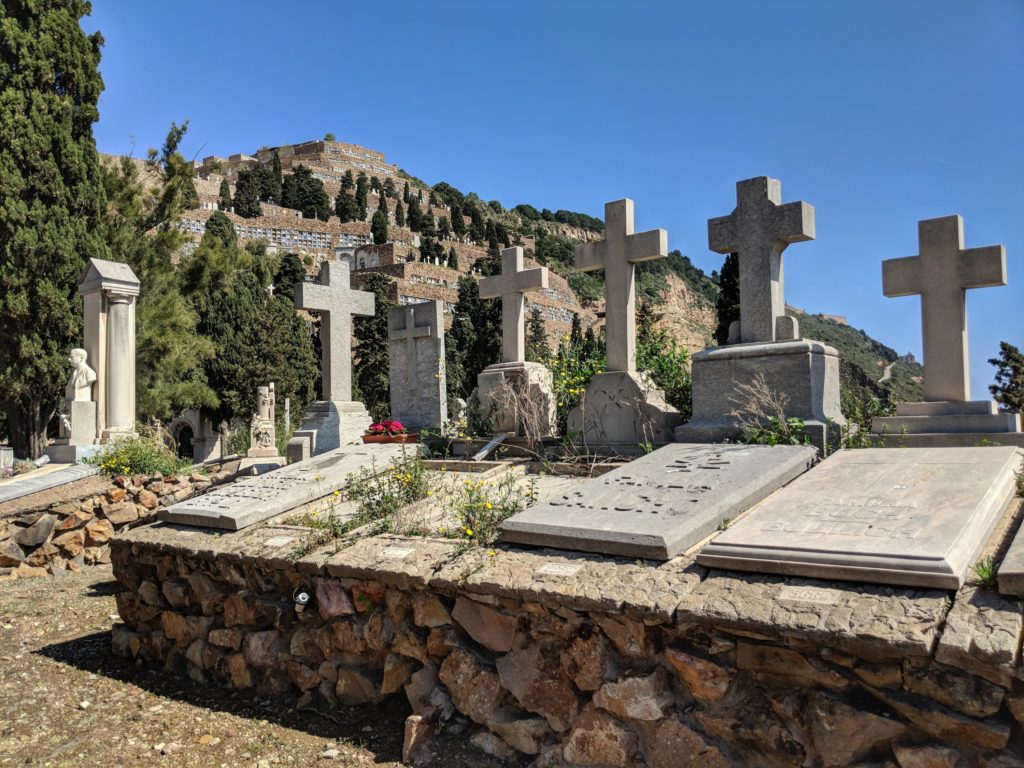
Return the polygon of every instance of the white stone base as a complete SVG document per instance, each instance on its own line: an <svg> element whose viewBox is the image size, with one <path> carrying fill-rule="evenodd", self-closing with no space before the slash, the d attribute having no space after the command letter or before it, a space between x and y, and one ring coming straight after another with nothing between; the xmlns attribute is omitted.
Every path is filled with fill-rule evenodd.
<svg viewBox="0 0 1024 768"><path fill-rule="evenodd" d="M557 413L551 373L543 364L531 362L511 362L488 366L477 377L477 395L483 412L488 418L495 433L513 433L518 436L537 437L547 437L557 433Z"/></svg>
<svg viewBox="0 0 1024 768"><path fill-rule="evenodd" d="M872 418L872 439L881 447L899 445L903 447L967 447L994 442L1005 445L1024 445L1024 434L1021 430L1021 415L999 411L995 401L934 401L897 404L895 416Z"/></svg>
<svg viewBox="0 0 1024 768"><path fill-rule="evenodd" d="M660 446L672 441L674 428L681 422L681 415L665 401L664 392L656 387L646 375L620 371L602 373L595 376L587 387L582 404L571 411L568 417L567 426L575 441L588 451L612 451L625 454L642 453L647 445Z"/></svg>
<svg viewBox="0 0 1024 768"><path fill-rule="evenodd" d="M786 396L785 416L800 418L813 443L819 447L838 438L839 428L847 423L840 409L839 360L835 349L816 341L802 340L741 344L713 348L694 355L692 363L693 409L691 420L674 431L677 442L718 442L738 439L742 433L742 423L731 412L744 409L747 404L738 387L750 384L758 374L762 375L769 389Z"/></svg>
<svg viewBox="0 0 1024 768"><path fill-rule="evenodd" d="M352 401L346 402L316 401L309 406L300 428L294 432L289 442L288 457L290 461L300 460L336 449L342 446L361 443L361 437L372 422L363 403ZM293 459L293 455L302 457Z"/></svg>
<svg viewBox="0 0 1024 768"><path fill-rule="evenodd" d="M46 448L45 454L50 458L51 462L58 463L74 464L80 462L97 454L103 449L102 445L95 444L87 445L77 445L65 443L59 441Z"/></svg>

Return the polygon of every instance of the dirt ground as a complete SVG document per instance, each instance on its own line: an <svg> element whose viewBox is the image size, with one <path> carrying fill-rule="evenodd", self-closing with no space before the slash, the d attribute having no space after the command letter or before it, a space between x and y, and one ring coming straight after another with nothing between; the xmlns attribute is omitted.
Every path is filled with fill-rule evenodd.
<svg viewBox="0 0 1024 768"><path fill-rule="evenodd" d="M404 718L409 714L407 702L395 696L379 707L338 708L323 712L293 709L297 697L270 699L249 693L198 684L187 678L111 655L110 628L117 619L114 596L120 588L112 578L109 566L95 566L67 576L0 582L0 766L160 766L271 768L275 766L400 766ZM502 764L469 746L465 734L443 735L434 740L431 766L493 768ZM337 750L336 757L324 757L329 750Z"/></svg>

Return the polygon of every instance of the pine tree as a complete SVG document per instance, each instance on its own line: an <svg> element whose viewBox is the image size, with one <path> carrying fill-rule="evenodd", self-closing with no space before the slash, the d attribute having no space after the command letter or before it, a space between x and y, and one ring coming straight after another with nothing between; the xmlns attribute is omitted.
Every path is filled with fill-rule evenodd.
<svg viewBox="0 0 1024 768"><path fill-rule="evenodd" d="M231 209L233 204L230 192L230 187L226 178L221 181L219 192L218 208L222 211L227 211Z"/></svg>
<svg viewBox="0 0 1024 768"><path fill-rule="evenodd" d="M305 268L296 253L288 252L282 258L273 279L278 295L290 298L294 298L294 285L303 282L306 274Z"/></svg>
<svg viewBox="0 0 1024 768"><path fill-rule="evenodd" d="M728 344L729 338L729 327L732 322L740 319L740 298L738 253L731 253L726 256L719 278L719 293L716 303L717 318L718 322L714 335L715 340L718 345Z"/></svg>
<svg viewBox="0 0 1024 768"><path fill-rule="evenodd" d="M405 212L403 208L402 201L396 199L394 215L396 227L404 227L406 223L406 219Z"/></svg>
<svg viewBox="0 0 1024 768"><path fill-rule="evenodd" d="M256 174L250 169L243 169L239 171L236 181L233 205L235 214L244 218L254 218L261 215L260 200L260 182ZM293 207L284 203L285 207Z"/></svg>
<svg viewBox="0 0 1024 768"><path fill-rule="evenodd" d="M383 244L387 242L388 238L388 220L387 216L382 210L378 209L373 215L371 225L371 232L374 244Z"/></svg>
<svg viewBox="0 0 1024 768"><path fill-rule="evenodd" d="M237 235L233 223L221 210L213 213L207 221L205 231L204 237L216 237L226 246L230 248L237 246Z"/></svg>
<svg viewBox="0 0 1024 768"><path fill-rule="evenodd" d="M368 180L366 174L361 172L356 179L355 197L357 216L357 221L365 221L368 214Z"/></svg>
<svg viewBox="0 0 1024 768"><path fill-rule="evenodd" d="M270 201L279 205L282 196L283 188L283 178L282 169L278 152L274 151L270 178L269 195Z"/></svg>
<svg viewBox="0 0 1024 768"><path fill-rule="evenodd" d="M396 305L392 297L394 293L394 283L387 275L373 272L366 275L361 289L375 294L375 311L373 317L355 317L354 322L354 333L356 344L353 354L353 382L355 391L352 395L361 399L374 419L379 420L389 417L390 403L388 335L387 320L388 310Z"/></svg>
<svg viewBox="0 0 1024 768"><path fill-rule="evenodd" d="M544 363L550 358L550 352L544 319L539 307L535 305L530 308L526 331L526 347L525 352L527 361Z"/></svg>
<svg viewBox="0 0 1024 768"><path fill-rule="evenodd" d="M46 446L47 425L62 400L69 373L67 353L82 344L82 301L76 289L90 257L107 259L110 255L101 228L106 203L91 125L98 120L97 102L104 85L98 70L103 39L98 32L86 37L78 20L89 12L89 3L78 0L52 0L42 3L11 0L0 6L0 133L3 149L0 153L0 408L6 416L8 435L17 456L39 457Z"/></svg>
<svg viewBox="0 0 1024 768"><path fill-rule="evenodd" d="M179 274L172 261L186 240L178 225L194 170L177 150L187 127L172 124L162 149L148 159L147 186L143 185L137 166L126 157L103 166L103 181L108 203L105 235L113 260L129 263L140 281L140 294L137 300L136 333L136 398L138 418L144 421L152 417L164 420L186 408L209 408L218 406L218 397L206 382L204 364L214 353L214 344L197 332L199 317L180 291ZM223 238L234 240L233 225L224 213L216 212L211 217L214 230L221 226Z"/></svg>
<svg viewBox="0 0 1024 768"><path fill-rule="evenodd" d="M1019 348L1003 340L1000 344L1000 357L989 359L989 363L996 367L995 383L989 386L990 391L1002 411L1013 413L1024 413L1024 355Z"/></svg>
<svg viewBox="0 0 1024 768"><path fill-rule="evenodd" d="M282 187L282 203L285 207L300 210L305 218L314 218L324 221L328 220L332 212L329 198L320 179L315 178L309 168L303 165L298 165L291 174L285 177Z"/></svg>

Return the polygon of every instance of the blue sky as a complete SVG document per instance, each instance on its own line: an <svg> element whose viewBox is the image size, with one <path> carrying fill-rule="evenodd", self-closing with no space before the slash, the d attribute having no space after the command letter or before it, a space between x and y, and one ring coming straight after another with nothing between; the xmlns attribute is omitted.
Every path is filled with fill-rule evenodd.
<svg viewBox="0 0 1024 768"><path fill-rule="evenodd" d="M790 246L785 256L786 301L809 311L848 315L850 323L902 352L921 354L919 299L881 296L881 259L917 254L917 219L961 213L968 247L1002 243L1007 247L1009 286L968 292L973 397L986 397L993 370L986 362L1004 339L1024 348L1024 7L1022 0L872 0L820 2L401 2L183 2L165 4L96 0L86 30L100 29L107 40L101 66L106 85L96 137L101 151L117 153L159 145L171 121L191 120L183 151L190 156L221 155L321 137L325 132L384 152L389 160L432 184L442 180L502 203L575 210L602 217L606 200L634 198L638 229L666 227L670 243L707 271L719 268L722 258L707 249L706 219L732 211L737 180L766 174L781 179L784 201L805 200L816 207L817 240Z"/></svg>

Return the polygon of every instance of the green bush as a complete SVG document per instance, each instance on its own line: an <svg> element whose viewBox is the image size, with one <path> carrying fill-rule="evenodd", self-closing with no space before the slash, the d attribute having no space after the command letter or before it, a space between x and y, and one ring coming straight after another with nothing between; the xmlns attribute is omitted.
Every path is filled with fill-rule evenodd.
<svg viewBox="0 0 1024 768"><path fill-rule="evenodd" d="M151 429L140 426L136 436L119 439L105 446L101 452L87 459L87 463L98 466L101 472L112 477L140 474L145 475L158 474L173 475L189 469L192 464L189 460L179 458Z"/></svg>

